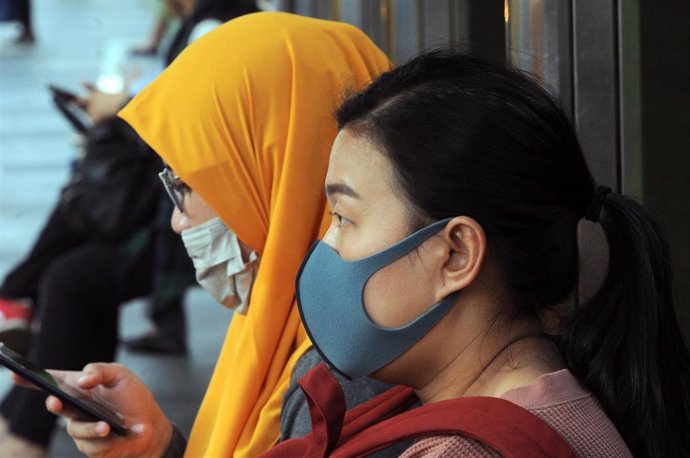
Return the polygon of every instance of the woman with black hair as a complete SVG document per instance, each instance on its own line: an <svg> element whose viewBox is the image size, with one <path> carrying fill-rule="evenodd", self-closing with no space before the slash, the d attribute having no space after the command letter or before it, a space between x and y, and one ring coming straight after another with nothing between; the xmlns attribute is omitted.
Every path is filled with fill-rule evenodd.
<svg viewBox="0 0 690 458"><path fill-rule="evenodd" d="M500 398L521 407L557 433L578 456L690 456L690 358L674 314L668 248L660 228L639 203L594 183L572 124L553 97L524 75L452 52L431 52L379 77L367 89L346 101L336 113L340 131L333 147L325 187L333 218L327 235L313 247L299 273L297 295L303 321L316 348L335 369L349 377L368 375L380 381L410 386L425 406L471 396ZM608 243L608 273L593 298L569 307L558 305L574 301L583 261L578 251L578 224L600 224ZM460 434L425 437L410 447L402 456L494 456L494 451L476 440ZM546 316L557 316L559 336L547 336L544 324ZM356 434L338 442L335 451L364 437ZM345 416L344 435L354 428Z"/></svg>

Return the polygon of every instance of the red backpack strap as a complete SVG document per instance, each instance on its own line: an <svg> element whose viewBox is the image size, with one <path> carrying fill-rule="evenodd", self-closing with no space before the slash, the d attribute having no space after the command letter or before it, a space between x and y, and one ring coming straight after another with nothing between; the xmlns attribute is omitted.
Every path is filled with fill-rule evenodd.
<svg viewBox="0 0 690 458"><path fill-rule="evenodd" d="M412 388L400 385L398 385L348 411L345 416L344 425L340 437L340 442L344 442L353 436L375 424L393 416L406 411L419 400Z"/></svg>
<svg viewBox="0 0 690 458"><path fill-rule="evenodd" d="M442 434L461 434L485 444L507 457L575 457L574 453L565 440L549 426L530 412L506 400L489 397L471 397L454 399L431 404L400 413L418 400L410 388L398 386L362 404L344 415L345 401L341 387L324 364L319 364L299 381L308 401L312 422L312 433L302 438L289 440L278 444L262 456L274 458L289 456L312 458L332 457L337 458L366 456L386 448L396 443L416 438Z"/></svg>
<svg viewBox="0 0 690 458"><path fill-rule="evenodd" d="M273 457L297 456L307 458L323 458L328 456L339 439L346 408L345 398L342 389L326 366L322 362L307 373L298 382L306 398L309 408L312 426L312 432L303 438L293 439L279 443L261 456L266 458Z"/></svg>
<svg viewBox="0 0 690 458"><path fill-rule="evenodd" d="M393 388L345 413L345 399L340 385L325 364L320 363L298 381L308 402L312 424L312 432L304 437L292 439L280 443L262 455L263 458L293 456L319 458L328 456L338 441L358 433L392 415L405 410L418 399L410 388L399 386ZM342 432L344 420L349 423Z"/></svg>
<svg viewBox="0 0 690 458"><path fill-rule="evenodd" d="M324 457L328 455L339 439L346 409L346 402L342 388L325 365L321 363L302 378L298 382L305 395L309 408L312 426L312 445L305 456Z"/></svg>
<svg viewBox="0 0 690 458"><path fill-rule="evenodd" d="M337 458L365 456L402 441L441 434L460 434L474 439L494 449L504 457L572 457L576 456L568 443L554 430L531 412L504 399L489 397L467 397L434 403L411 410L373 425L360 433L339 444L331 456Z"/></svg>

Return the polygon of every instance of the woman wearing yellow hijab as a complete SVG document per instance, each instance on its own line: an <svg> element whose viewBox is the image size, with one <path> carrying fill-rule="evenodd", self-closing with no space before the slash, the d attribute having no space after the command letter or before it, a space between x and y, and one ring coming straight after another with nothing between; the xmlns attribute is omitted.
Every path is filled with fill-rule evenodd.
<svg viewBox="0 0 690 458"><path fill-rule="evenodd" d="M297 361L311 345L301 324L294 297L294 282L299 266L312 243L324 233L330 219L325 203L323 184L336 125L331 115L344 90L361 88L391 64L363 33L350 25L280 13L258 13L231 21L195 42L155 81L140 93L120 114L161 157L178 176L214 210L232 233L259 256L259 263L246 314L235 313L206 394L199 411L186 449L186 457L257 456L280 439L279 423L282 399ZM81 442L98 441L100 452L132 437L100 436L109 432L105 425L72 421L71 434ZM136 407L125 386L116 387L117 377L111 377L112 386L102 383L98 389L125 413ZM91 388L104 381L104 373L126 369L99 364L87 366L78 385ZM158 425L142 422L133 429L135 436L149 429L155 437ZM48 406L54 411L62 410L58 400L51 398Z"/></svg>

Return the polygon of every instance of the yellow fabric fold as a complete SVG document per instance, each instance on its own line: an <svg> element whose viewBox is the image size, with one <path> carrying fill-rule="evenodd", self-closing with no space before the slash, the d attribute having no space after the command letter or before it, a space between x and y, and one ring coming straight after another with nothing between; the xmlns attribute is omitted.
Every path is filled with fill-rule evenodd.
<svg viewBox="0 0 690 458"><path fill-rule="evenodd" d="M236 18L196 41L164 72L119 113L186 183L202 197L240 239L258 252L261 259L247 315L234 315L206 394L195 421L186 453L187 457L254 457L272 446L279 439L279 420L282 398L295 362L311 345L302 327L294 298L294 281L301 262L313 241L323 234L328 224L323 186L331 145L337 130L331 114L345 90L358 90L379 73L391 68L388 60L362 32L350 25L280 13L260 13Z"/></svg>

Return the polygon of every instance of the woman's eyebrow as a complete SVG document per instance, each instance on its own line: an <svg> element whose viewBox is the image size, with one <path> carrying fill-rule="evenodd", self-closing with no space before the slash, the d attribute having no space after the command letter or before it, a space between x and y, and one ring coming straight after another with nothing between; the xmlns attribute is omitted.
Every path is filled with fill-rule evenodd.
<svg viewBox="0 0 690 458"><path fill-rule="evenodd" d="M338 183L328 184L325 187L325 192L328 198L331 198L333 195L338 194L346 195L355 198L359 199L362 197L358 193L346 184Z"/></svg>

